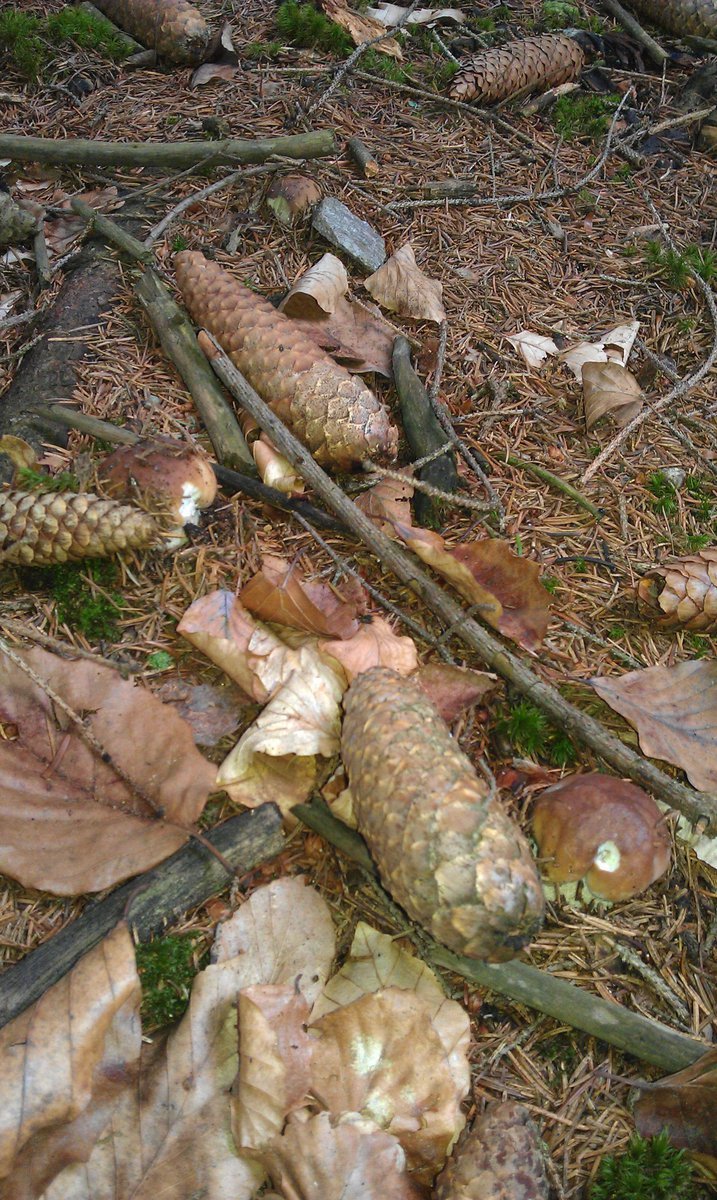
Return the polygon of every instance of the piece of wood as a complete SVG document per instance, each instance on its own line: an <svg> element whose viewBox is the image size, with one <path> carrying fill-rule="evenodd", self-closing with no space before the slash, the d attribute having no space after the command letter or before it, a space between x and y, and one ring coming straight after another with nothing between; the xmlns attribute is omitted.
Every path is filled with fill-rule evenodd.
<svg viewBox="0 0 717 1200"><path fill-rule="evenodd" d="M601 723L566 700L556 688L540 679L523 660L507 649L497 636L482 626L400 546L379 530L328 476L248 383L210 335L201 333L198 341L221 380L271 439L275 446L296 468L304 479L357 537L361 539L383 565L411 589L460 641L471 647L486 666L500 675L518 691L540 707L557 727L588 746L620 775L626 776L684 815L693 823L704 819L706 830L717 831L717 795L694 790L669 776L606 729Z"/></svg>
<svg viewBox="0 0 717 1200"><path fill-rule="evenodd" d="M626 11L617 0L602 0L602 6L608 10L631 36L641 45L652 62L660 69L668 61L669 55L651 35L647 33L633 15Z"/></svg>
<svg viewBox="0 0 717 1200"><path fill-rule="evenodd" d="M375 178L379 173L380 169L379 164L374 155L358 137L352 137L348 140L346 148L348 156L365 178Z"/></svg>
<svg viewBox="0 0 717 1200"><path fill-rule="evenodd" d="M49 259L48 249L45 237L43 223L41 219L37 226L33 239L33 249L35 257L35 264L37 276L41 287L45 287L51 282L52 276L52 271Z"/></svg>
<svg viewBox="0 0 717 1200"><path fill-rule="evenodd" d="M70 202L74 212L85 220L93 232L107 241L136 261L149 262L153 260L153 251L109 218L98 212L79 197L73 197Z"/></svg>
<svg viewBox="0 0 717 1200"><path fill-rule="evenodd" d="M709 1045L623 1007L617 1002L612 1003L517 959L508 962L493 964L457 955L435 941L423 929L415 940L418 952L432 964L455 973L496 993L513 999L638 1058L672 1073L690 1065L709 1049ZM323 800L314 798L313 803L294 806L291 812L375 878L377 873L365 842L359 834L334 817ZM388 913L392 911L392 900L376 881L373 885L383 898ZM406 916L406 925L410 937L412 925Z"/></svg>
<svg viewBox="0 0 717 1200"><path fill-rule="evenodd" d="M410 356L410 345L405 337L399 336L394 341L392 359L395 385L398 392L403 426L412 456L417 459L430 454L446 445L446 436L433 410L429 395L412 366ZM416 478L450 494L457 491L460 482L454 454L449 451L416 470ZM441 502L417 491L414 496L414 509L419 525L435 525L440 521Z"/></svg>
<svg viewBox="0 0 717 1200"><path fill-rule="evenodd" d="M332 245L342 251L366 271L372 273L380 267L386 258L385 241L369 223L359 218L345 205L333 197L326 197L315 207L312 218L312 229Z"/></svg>
<svg viewBox="0 0 717 1200"><path fill-rule="evenodd" d="M334 133L330 130L318 130L297 135L251 140L228 139L214 142L199 141L173 142L106 142L87 139L26 137L17 135L0 134L0 158L7 158L12 161L84 166L97 170L119 167L142 167L161 175L170 171L240 163L261 163L275 155L291 158L314 158L327 156L334 152Z"/></svg>
<svg viewBox="0 0 717 1200"><path fill-rule="evenodd" d="M147 268L135 285L135 290L165 353L177 370L193 399L208 435L219 463L246 474L255 475L257 470L252 454L237 421L232 407L197 344L195 332L188 316L174 300L154 270Z"/></svg>
<svg viewBox="0 0 717 1200"><path fill-rule="evenodd" d="M172 856L151 870L125 883L103 899L93 903L72 923L64 927L22 960L0 974L0 1027L6 1024L36 1000L112 929L125 915L136 941L148 940L187 911L221 892L231 881L218 859L196 841L191 841ZM281 813L275 804L265 804L228 820L206 835L207 839L234 868L239 876L280 853L284 846Z"/></svg>

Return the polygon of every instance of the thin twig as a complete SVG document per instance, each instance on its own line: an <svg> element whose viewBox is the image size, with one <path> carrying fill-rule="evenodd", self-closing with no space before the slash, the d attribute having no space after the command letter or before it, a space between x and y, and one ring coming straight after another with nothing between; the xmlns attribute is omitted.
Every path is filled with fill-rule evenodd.
<svg viewBox="0 0 717 1200"><path fill-rule="evenodd" d="M177 204L148 233L144 241L145 247L150 248L162 236L166 229L188 209L220 191L247 178L274 172L278 169L279 163L269 162L256 167L235 171L200 190L192 193ZM294 160L294 166L299 166L302 160Z"/></svg>
<svg viewBox="0 0 717 1200"><path fill-rule="evenodd" d="M115 670L122 675L140 673L145 669L140 664L116 661L74 645L71 645L43 632L24 622L8 618L3 618L3 627L5 631L35 642L51 650L57 655L70 659L83 659Z"/></svg>
<svg viewBox="0 0 717 1200"><path fill-rule="evenodd" d="M572 485L540 465L528 461L511 454L507 456L506 460L509 465L527 472L565 494L590 513L599 521L605 516L604 510L595 505L584 496Z"/></svg>
<svg viewBox="0 0 717 1200"><path fill-rule="evenodd" d="M455 493L449 493L422 480L407 476L403 471L371 465L371 473L376 479L385 478L409 483L415 491L419 491L431 497L451 505L475 511L492 511L497 507L494 503L473 498L461 496ZM433 458L438 455L428 456Z"/></svg>

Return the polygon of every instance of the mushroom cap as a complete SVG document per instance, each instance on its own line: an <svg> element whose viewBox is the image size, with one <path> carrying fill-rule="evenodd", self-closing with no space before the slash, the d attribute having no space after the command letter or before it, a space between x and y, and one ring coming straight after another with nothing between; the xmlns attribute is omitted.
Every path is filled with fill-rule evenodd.
<svg viewBox="0 0 717 1200"><path fill-rule="evenodd" d="M198 511L212 503L217 493L217 482L209 459L205 453L196 447L172 438L155 438L139 441L133 445L120 447L105 458L97 473L108 495L116 496L131 494L133 484L150 498L165 507L179 526L196 522Z"/></svg>
<svg viewBox="0 0 717 1200"><path fill-rule="evenodd" d="M584 879L594 896L610 901L625 900L642 892L668 869L671 859L671 841L664 817L651 796L633 784L611 776L589 773L574 776L544 791L538 799L533 814L533 834L538 844L543 873L554 884Z"/></svg>

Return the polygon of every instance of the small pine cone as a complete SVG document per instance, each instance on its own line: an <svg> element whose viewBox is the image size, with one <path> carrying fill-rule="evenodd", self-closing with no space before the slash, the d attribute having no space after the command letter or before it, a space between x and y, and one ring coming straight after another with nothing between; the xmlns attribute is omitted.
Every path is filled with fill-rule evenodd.
<svg viewBox="0 0 717 1200"><path fill-rule="evenodd" d="M397 456L397 432L386 409L361 380L336 363L296 323L234 279L227 271L195 252L181 252L175 259L176 276L185 304L196 323L204 326L215 336L240 372L312 453L318 462L340 469L351 469L366 459L391 460Z"/></svg>
<svg viewBox="0 0 717 1200"><path fill-rule="evenodd" d="M471 1129L462 1135L444 1169L435 1182L435 1200L548 1200L549 1189L540 1148L539 1134L526 1108L514 1102L489 1104L484 1114L475 1120Z"/></svg>
<svg viewBox="0 0 717 1200"><path fill-rule="evenodd" d="M658 616L657 625L663 629L684 629L701 632L717 632L717 548L708 548L694 555L672 560L647 572L637 585L638 608L651 617Z"/></svg>
<svg viewBox="0 0 717 1200"><path fill-rule="evenodd" d="M449 98L460 101L478 100L485 104L496 103L526 89L545 90L576 78L585 64L585 55L576 41L564 34L548 34L511 42L502 47L485 50L465 61L450 83Z"/></svg>
<svg viewBox="0 0 717 1200"><path fill-rule="evenodd" d="M198 9L184 0L96 0L96 6L115 24L146 47L156 50L157 56L170 63L181 64L195 64L204 61L209 49L210 30Z"/></svg>
<svg viewBox="0 0 717 1200"><path fill-rule="evenodd" d="M146 547L157 541L160 530L155 519L134 506L100 498L92 494L26 492L18 490L0 490L0 564L45 565L92 557L102 557L132 549Z"/></svg>
<svg viewBox="0 0 717 1200"><path fill-rule="evenodd" d="M717 38L717 0L631 0L631 7L663 29L680 37L691 35L709 38Z"/></svg>
<svg viewBox="0 0 717 1200"><path fill-rule="evenodd" d="M534 936L543 921L544 903L540 881L527 842L452 738L450 731L417 683L385 668L373 668L355 678L346 695L342 748L359 828L367 842L385 886L406 912L449 948L462 954L491 961L510 959Z"/></svg>

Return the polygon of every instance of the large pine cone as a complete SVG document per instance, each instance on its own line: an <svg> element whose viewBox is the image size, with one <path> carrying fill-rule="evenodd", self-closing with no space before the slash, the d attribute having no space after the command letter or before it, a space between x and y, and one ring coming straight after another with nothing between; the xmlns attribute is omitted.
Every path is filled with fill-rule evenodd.
<svg viewBox="0 0 717 1200"><path fill-rule="evenodd" d="M717 38L717 0L630 0L630 6L642 15L647 17L657 25L678 36L684 36L688 34L709 38Z"/></svg>
<svg viewBox="0 0 717 1200"><path fill-rule="evenodd" d="M385 407L362 381L332 360L296 323L240 283L224 269L195 252L181 252L175 259L176 277L185 303L196 324L204 326L215 336L240 372L321 463L348 470L369 459L392 460L397 454L397 432Z"/></svg>
<svg viewBox="0 0 717 1200"><path fill-rule="evenodd" d="M638 607L649 616L657 618L657 626L665 630L682 628L698 632L712 632L717 630L717 548L708 548L694 555L668 561L646 573L637 586Z"/></svg>
<svg viewBox="0 0 717 1200"><path fill-rule="evenodd" d="M96 6L115 24L143 45L156 51L157 55L169 63L182 64L194 64L202 62L207 55L210 39L210 30L199 10L185 0L95 0Z"/></svg>
<svg viewBox="0 0 717 1200"><path fill-rule="evenodd" d="M549 1189L540 1148L538 1131L525 1107L513 1102L489 1104L483 1115L475 1120L471 1130L464 1132L435 1184L435 1200L548 1200Z"/></svg>
<svg viewBox="0 0 717 1200"><path fill-rule="evenodd" d="M526 840L452 738L450 731L417 683L385 668L374 668L357 676L346 694L342 749L360 830L368 844L384 884L407 913L453 951L494 962L511 958L535 935L543 920L544 902L540 881Z"/></svg>
<svg viewBox="0 0 717 1200"><path fill-rule="evenodd" d="M27 492L19 490L2 490L0 494L0 564L44 565L107 555L150 545L158 540L159 528L154 518L132 505L102 499L93 494Z"/></svg>
<svg viewBox="0 0 717 1200"><path fill-rule="evenodd" d="M585 64L584 52L575 40L563 34L548 34L510 42L503 47L484 50L464 62L450 83L449 98L461 101L477 100L485 104L497 103L525 90L545 90L576 78Z"/></svg>

